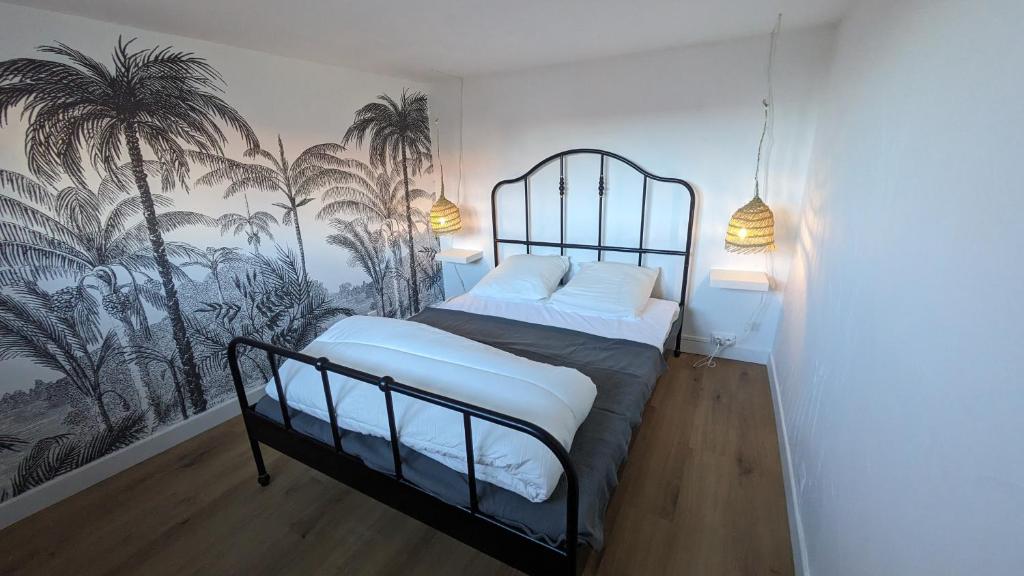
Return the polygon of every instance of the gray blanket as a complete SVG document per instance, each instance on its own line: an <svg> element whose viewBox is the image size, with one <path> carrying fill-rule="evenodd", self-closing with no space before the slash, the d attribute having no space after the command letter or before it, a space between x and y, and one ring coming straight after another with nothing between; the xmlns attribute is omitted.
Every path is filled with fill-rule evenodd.
<svg viewBox="0 0 1024 576"><path fill-rule="evenodd" d="M618 482L618 471L626 458L633 429L639 424L645 404L666 364L660 350L645 344L595 336L575 331L456 311L428 308L411 319L536 361L575 368L592 379L598 391L593 408L576 433L570 453L578 473L580 485L579 527L581 539L597 550L603 547L605 509ZM550 498L542 503L532 503L519 495L484 482L477 483L481 511L540 540L556 546L565 540L566 481L564 477ZM410 449L401 446L404 473L409 481L450 503L468 506L468 477ZM361 458L367 466L388 473L393 471L390 443L385 440L342 430L342 444L345 451ZM328 422L290 409L294 429L330 444L332 440ZM265 396L257 405L257 412L281 422L280 410L276 401Z"/></svg>

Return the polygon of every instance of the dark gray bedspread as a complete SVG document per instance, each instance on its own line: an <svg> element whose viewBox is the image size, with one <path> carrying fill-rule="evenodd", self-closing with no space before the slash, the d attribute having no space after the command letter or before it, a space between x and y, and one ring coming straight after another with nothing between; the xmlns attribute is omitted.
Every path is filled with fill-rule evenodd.
<svg viewBox="0 0 1024 576"><path fill-rule="evenodd" d="M536 361L575 368L592 379L598 391L593 408L577 432L570 452L578 473L580 488L579 526L581 539L597 550L603 547L603 524L606 508L618 481L618 471L626 458L633 429L639 424L645 404L666 364L660 350L646 344L600 337L574 331L458 311L428 308L411 319ZM514 493L484 482L478 482L479 505L483 512L550 544L564 542L566 499L566 482L564 476L550 499L540 503L533 503ZM409 481L451 503L468 506L468 477L412 450L402 446L403 471ZM345 451L361 458L368 467L390 473L393 469L390 443L385 440L342 430L342 444ZM332 443L329 422L290 409L293 428L328 444ZM257 412L281 422L278 402L265 396L257 405Z"/></svg>

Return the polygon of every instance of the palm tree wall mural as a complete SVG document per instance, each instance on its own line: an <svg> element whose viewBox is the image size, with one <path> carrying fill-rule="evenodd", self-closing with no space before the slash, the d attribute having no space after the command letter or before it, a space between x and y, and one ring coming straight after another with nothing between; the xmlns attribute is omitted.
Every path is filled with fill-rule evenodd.
<svg viewBox="0 0 1024 576"><path fill-rule="evenodd" d="M49 313L55 306L50 295L31 282L8 286L4 294L0 294L0 358L28 357L37 363L60 373L77 392L95 404L100 423L109 430L114 426L104 395L113 388L104 389L104 371L121 351L113 330L97 338L91 336L97 332L97 318L95 314L86 314L88 327L83 329L81 319ZM89 343L99 343L91 351Z"/></svg>
<svg viewBox="0 0 1024 576"><path fill-rule="evenodd" d="M217 288L217 292L222 304L224 301L224 294L220 276L220 271L222 266L234 263L239 263L244 261L237 248L229 247L207 247L204 251L197 254L196 258L182 263L183 266L197 266L209 270Z"/></svg>
<svg viewBox="0 0 1024 576"><path fill-rule="evenodd" d="M349 263L362 269L369 278L377 301L378 316L394 316L395 312L389 312L385 298L385 283L388 272L386 255L382 248L383 242L382 231L371 231L365 219L358 219L348 221L335 218L330 222L336 233L327 237L327 242L346 251L349 256ZM399 307L397 296L393 307Z"/></svg>
<svg viewBox="0 0 1024 576"><path fill-rule="evenodd" d="M278 193L284 196L286 202L278 202L273 205L283 210L281 224L294 226L303 279L307 275L305 254L298 209L314 201L314 195L333 186L346 184L346 174L337 169L344 162L338 155L345 150L340 144L326 143L306 148L292 163L287 158L282 138L278 135L278 157L257 147L247 150L244 155L250 159L258 159L270 165L237 161L220 155L203 152L195 152L191 155L194 160L210 168L208 172L197 180L196 185L214 186L227 183L224 193L225 199L245 190L256 190Z"/></svg>
<svg viewBox="0 0 1024 576"><path fill-rule="evenodd" d="M343 146L353 141L359 147L369 135L369 156L371 166L380 169L389 166L401 166L405 199L407 247L409 255L409 283L412 308L413 312L420 311L419 288L415 261L414 228L412 206L413 199L410 192L410 174L417 175L426 167L431 167L431 143L427 96L421 92L410 92L403 90L400 100L396 101L386 94L380 95L377 102L368 103L356 112L354 122L345 133L342 142Z"/></svg>
<svg viewBox="0 0 1024 576"><path fill-rule="evenodd" d="M123 176L130 173L130 165L120 165L116 172L103 178L96 191L70 185L55 192L22 174L0 169L0 180L12 194L0 198L0 258L6 269L15 270L30 279L66 279L75 283L54 293L58 308L72 306L74 326L90 344L98 337L94 323L82 317L81 310L94 310L98 304L93 293L98 293L103 309L122 326L121 342L135 343L150 332L145 303L162 310L166 308L164 293L141 281L157 270L143 223L137 220L142 214L141 203ZM164 232L192 226L210 226L216 223L214 219L195 212L167 210L157 216L159 229ZM165 242L166 252L177 257L191 255L197 251L185 243ZM154 193L153 200L157 206L168 208L174 203L169 197ZM149 162L143 165L148 174L159 174L159 163ZM171 272L179 279L188 277L171 263ZM141 398L146 397L138 378ZM147 424L153 424L146 413Z"/></svg>
<svg viewBox="0 0 1024 576"><path fill-rule="evenodd" d="M407 195L402 194L405 183L400 166L389 169L376 169L365 163L355 159L346 159L340 170L346 174L346 185L329 187L321 196L323 204L318 214L318 219L331 219L332 225L340 234L350 235L351 230L338 224L336 217L345 214L357 215L381 230L390 250L387 276L391 278L398 315L403 315L399 285L407 285L413 279L404 274L400 239L406 232L409 219L415 224L426 228L430 225L427 212L416 207L407 205L405 198L415 201L423 199L432 201L432 196L424 190L417 188L408 191ZM340 244L335 236L330 236L329 242L349 249L347 244Z"/></svg>
<svg viewBox="0 0 1024 576"><path fill-rule="evenodd" d="M131 51L131 41L119 40L113 55L113 69L64 44L41 47L38 51L60 57L67 62L23 57L0 63L0 122L10 109L20 105L27 120L26 155L31 172L51 183L66 176L84 188L83 151L98 171L114 176L126 147L154 258L166 298L167 310L194 411L206 410L206 398L185 325L167 251L145 169L142 147L144 143L167 169L163 177L167 183L177 178L186 187L190 167L183 144L205 153L222 153L226 138L217 121L221 121L240 134L251 148L259 147L256 135L239 113L220 98L221 75L205 61L189 53L164 47Z"/></svg>
<svg viewBox="0 0 1024 576"><path fill-rule="evenodd" d="M405 89L397 100L383 93L377 101L336 113L341 120L311 146L308 139L290 156L287 125L273 130L277 145L263 150L255 130L225 96L226 84L211 63L189 52L117 40L109 65L63 43L41 47L38 57L0 60L0 139L24 144L22 166L0 166L0 362L30 363L38 377L0 395L0 501L17 496L56 477L234 397L224 349L233 336L244 335L300 350L338 318L357 313L407 317L438 298L439 277L432 256L438 250L425 215L434 197L418 180L432 165L426 95ZM271 377L265 356L250 354L242 357L243 370L254 387ZM341 268L349 281L326 284ZM314 263L339 262L326 270Z"/></svg>
<svg viewBox="0 0 1024 576"><path fill-rule="evenodd" d="M247 195L244 200L246 214L242 215L238 213L227 213L220 216L218 222L222 235L229 233L236 236L243 234L246 236L246 242L251 248L254 255L259 254L262 238L273 239L271 226L279 223L271 213L264 211L251 212Z"/></svg>

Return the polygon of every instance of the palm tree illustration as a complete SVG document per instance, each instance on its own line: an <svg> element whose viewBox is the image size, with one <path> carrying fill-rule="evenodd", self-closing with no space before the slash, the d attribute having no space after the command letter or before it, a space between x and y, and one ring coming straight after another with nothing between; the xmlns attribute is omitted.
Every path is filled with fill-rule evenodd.
<svg viewBox="0 0 1024 576"><path fill-rule="evenodd" d="M217 219L222 235L229 232L236 236L245 232L248 245L252 247L253 255L258 255L263 236L269 239L273 239L273 235L270 229L271 224L278 224L277 220L270 212L263 211L251 212L247 197L245 197L246 214L228 213L221 216Z"/></svg>
<svg viewBox="0 0 1024 576"><path fill-rule="evenodd" d="M211 186L229 183L224 192L224 198L228 198L240 192L250 189L283 194L286 201L273 204L283 210L281 224L294 227L303 279L307 277L306 261L298 209L313 201L313 196L319 191L342 182L338 181L335 169L342 161L337 155L345 150L342 146L332 143L319 144L306 149L291 163L286 155L282 139L278 134L279 156L259 148L252 148L244 153L245 158L263 161L270 165L237 161L223 156L201 152L189 153L192 159L208 167L211 170L196 180L196 185Z"/></svg>
<svg viewBox="0 0 1024 576"><path fill-rule="evenodd" d="M148 366L155 364L162 370L162 374L170 376L178 406L183 420L187 420L189 416L184 392L178 374L177 358L174 351L159 350L145 345L138 345L130 347L129 356L137 363Z"/></svg>
<svg viewBox="0 0 1024 576"><path fill-rule="evenodd" d="M349 263L359 267L369 278L374 289L375 297L380 316L388 316L384 296L384 286L387 273L387 258L383 250L383 240L381 231L371 231L368 227L365 219L358 219L349 221L333 218L330 222L331 227L337 231L327 237L327 243L344 249L349 255Z"/></svg>
<svg viewBox="0 0 1024 576"><path fill-rule="evenodd" d="M399 103L384 93L378 97L379 102L370 102L355 112L355 121L344 134L341 145L346 146L353 140L359 147L369 135L369 159L372 167L382 169L388 165L401 167L405 194L406 226L410 297L413 313L420 310L419 289L415 261L414 230L410 181L410 172L414 175L431 166L431 142L427 96L420 92L403 90Z"/></svg>
<svg viewBox="0 0 1024 576"><path fill-rule="evenodd" d="M11 492L0 491L0 501L19 495L30 489L45 483L63 474L113 452L126 447L142 438L147 431L142 413L136 409L125 414L110 425L91 433L78 437L67 434L59 434L38 440L20 462L17 470L11 479Z"/></svg>
<svg viewBox="0 0 1024 576"><path fill-rule="evenodd" d="M137 276L149 277L149 273L157 270L140 201L128 187L127 180L121 177L130 174L131 166L123 164L117 168L119 174L105 176L96 191L72 185L55 192L27 176L12 171L0 170L0 190L7 192L0 199L0 267L5 277L35 280L73 279L77 285L66 290L98 287L106 303L121 309L111 315L124 324L127 332L141 331L149 338L148 318L142 305L143 299L161 310L166 307L163 295L148 290L138 282ZM157 216L159 230L166 233L185 227L217 225L215 220L202 214L186 211L166 211ZM199 251L187 243L167 241L165 245L167 254L174 258L192 257ZM152 194L154 204L163 208L172 207L173 201L165 195ZM158 175L161 169L158 163L148 161L144 167L148 175ZM179 280L189 278L180 268L170 264L172 275ZM119 276L128 277L128 282L119 284Z"/></svg>
<svg viewBox="0 0 1024 576"><path fill-rule="evenodd" d="M129 277L133 292L141 299L150 296L139 288L135 276L158 270L148 237L147 224L141 220L143 210L139 197L132 192L125 177L131 174L131 165L120 165L114 173L103 178L96 191L75 185L53 190L25 175L0 169L0 191L6 192L0 198L0 265L8 277L36 280L73 279L80 284L91 277L96 280L101 273L107 278L118 278L117 269ZM192 226L213 226L218 223L214 219L199 213L187 211L167 211L157 215L157 227L164 233ZM192 257L198 250L187 243L166 241L166 253L173 258ZM152 194L154 205L164 208L173 207L173 201L165 195ZM162 169L157 162L145 162L144 169L149 176L159 175ZM188 276L173 264L169 267L176 278L184 280ZM146 329L144 320L139 327Z"/></svg>
<svg viewBox="0 0 1024 576"><path fill-rule="evenodd" d="M123 341L132 344L151 337L144 301L161 310L166 309L165 296L139 282L139 276L149 279L149 273L157 269L150 245L139 198L129 188L130 165L120 165L117 174L104 177L96 191L71 185L54 192L26 175L0 169L0 189L7 193L0 200L0 265L8 277L32 280L70 279L75 283L57 291L53 298L57 306L83 297L91 299L92 290L99 292L104 310L122 326ZM191 226L210 226L216 223L214 219L194 212L169 211L158 214L158 224L163 233ZM181 242L166 242L167 252L172 257L192 256L198 250ZM164 209L174 204L169 197L154 193L153 202ZM145 167L148 175L159 175L161 168L157 162L146 162ZM146 400L147 394L141 378L135 378L140 400ZM188 277L172 263L172 273L179 279ZM95 306L95 302L82 303Z"/></svg>
<svg viewBox="0 0 1024 576"><path fill-rule="evenodd" d="M319 335L328 322L341 315L349 316L354 313L351 309L338 305L318 280L303 280L297 257L294 252L277 247L276 257L257 255L247 259L247 269L232 279L239 297L228 304L205 303L189 321L201 351L200 368L209 374L226 373L229 367L224 350L232 338L239 335L250 337L277 345L295 349L303 348ZM255 349L242 350L240 361L262 374L264 382L270 377L266 354L257 354Z"/></svg>
<svg viewBox="0 0 1024 576"><path fill-rule="evenodd" d="M317 219L328 219L343 214L350 214L362 218L386 232L385 236L391 252L390 276L399 315L404 315L401 305L402 300L399 294L399 279L402 275L401 234L405 230L407 210L402 191L404 185L401 168L396 166L390 170L378 170L356 159L345 159L345 169L348 183L342 186L334 186L325 191L321 199L323 204L318 214ZM428 224L428 214L413 206L410 212L415 223ZM431 194L417 187L409 191L410 200L432 199Z"/></svg>
<svg viewBox="0 0 1024 576"><path fill-rule="evenodd" d="M194 411L205 411L207 402L184 320L167 250L145 168L143 145L167 168L162 176L165 184L176 178L184 188L188 185L189 164L183 144L202 152L221 154L227 138L219 123L240 134L249 148L258 147L258 138L241 115L218 96L224 82L212 65L190 53L160 47L130 51L131 41L119 40L113 54L113 69L66 45L44 46L38 50L63 60L18 58L0 62L0 128L5 123L8 110L22 105L22 117L26 119L25 149L29 170L44 181L56 182L66 175L81 187L86 188L82 156L89 158L95 169L108 175L115 174L126 147L154 259L165 296L168 316Z"/></svg>
<svg viewBox="0 0 1024 576"><path fill-rule="evenodd" d="M417 264L420 274L423 279L422 283L426 290L433 292L436 297L443 299L443 276L441 267L435 258L440 249L435 245L421 247L417 254Z"/></svg>
<svg viewBox="0 0 1024 576"><path fill-rule="evenodd" d="M100 337L98 346L91 350L89 339L86 335L97 331L98 318L94 315L86 319L70 317L49 312L56 307L50 295L30 281L6 286L0 298L0 359L19 357L31 359L34 363L62 374L74 388L95 404L101 421L106 428L113 429L113 423L103 397L112 390L104 390L102 374L110 361L118 361L123 355L121 344L112 330ZM91 326L83 327L87 321Z"/></svg>
<svg viewBox="0 0 1024 576"><path fill-rule="evenodd" d="M7 451L15 452L19 451L21 446L25 445L27 442L19 437L8 434L0 434L0 452Z"/></svg>
<svg viewBox="0 0 1024 576"><path fill-rule="evenodd" d="M204 268L210 271L216 285L221 303L224 303L224 295L219 274L221 267L226 264L242 262L245 261L236 248L228 247L208 247L203 251L197 253L196 258L182 263L181 266L192 266Z"/></svg>
<svg viewBox="0 0 1024 576"><path fill-rule="evenodd" d="M253 325L259 332L262 339L276 345L294 349L303 348L320 334L328 321L341 315L348 316L354 314L351 309L337 304L319 281L303 281L294 252L277 247L277 257L257 256L252 263L253 270L258 278L258 289L248 294L256 306L250 306L250 312L256 312L263 319Z"/></svg>

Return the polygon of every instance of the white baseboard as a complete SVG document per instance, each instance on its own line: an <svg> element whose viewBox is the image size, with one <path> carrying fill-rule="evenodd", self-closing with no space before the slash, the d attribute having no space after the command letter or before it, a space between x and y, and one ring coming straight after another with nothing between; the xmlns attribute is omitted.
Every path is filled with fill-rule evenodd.
<svg viewBox="0 0 1024 576"><path fill-rule="evenodd" d="M802 520L799 509L796 482L790 448L786 423L773 353L769 353L767 366L770 386L776 420L776 426L782 462L783 478L786 497L790 534L794 559L795 571L797 576L811 576L809 567Z"/></svg>
<svg viewBox="0 0 1024 576"><path fill-rule="evenodd" d="M719 352L718 357L729 359L766 365L769 359L769 350L757 348L753 348L737 345L725 348ZM710 344L709 338L685 334L682 337L681 349L685 352L694 354L705 355L709 354L714 350L714 346Z"/></svg>
<svg viewBox="0 0 1024 576"><path fill-rule="evenodd" d="M96 460L0 504L0 530L10 525L124 470L220 424L240 414L237 400L231 399L186 420L172 425L125 448ZM258 388L248 394L250 403L263 395L263 388Z"/></svg>

